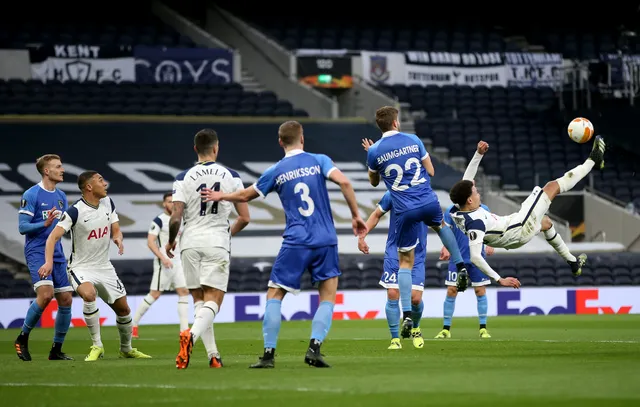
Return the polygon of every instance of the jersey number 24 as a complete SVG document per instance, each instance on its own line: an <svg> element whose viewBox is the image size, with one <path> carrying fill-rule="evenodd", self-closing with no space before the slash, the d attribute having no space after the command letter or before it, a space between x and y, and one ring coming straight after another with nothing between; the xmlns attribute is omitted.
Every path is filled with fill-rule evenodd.
<svg viewBox="0 0 640 407"><path fill-rule="evenodd" d="M207 212L207 202L202 201L201 203L200 212L200 216L205 216ZM218 212L218 202L213 202L210 213L213 214L217 214ZM212 185L211 189L214 191L220 191L220 182L217 182ZM204 184L200 184L196 190L198 192L206 188L206 184L202 183Z"/></svg>

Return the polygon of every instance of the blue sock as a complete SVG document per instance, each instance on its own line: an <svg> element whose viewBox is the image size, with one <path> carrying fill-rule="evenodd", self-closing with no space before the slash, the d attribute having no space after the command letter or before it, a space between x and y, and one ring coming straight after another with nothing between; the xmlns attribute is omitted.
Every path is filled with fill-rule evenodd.
<svg viewBox="0 0 640 407"><path fill-rule="evenodd" d="M264 317L263 318L263 330L264 348L268 348L275 349L276 347L282 318L281 313L281 300L273 299L269 299L266 304Z"/></svg>
<svg viewBox="0 0 640 407"><path fill-rule="evenodd" d="M486 325L487 321L488 301L486 295L481 295L483 296L477 296L477 307L479 320L479 324L482 325Z"/></svg>
<svg viewBox="0 0 640 407"><path fill-rule="evenodd" d="M329 331L332 323L333 311L334 307L334 303L327 301L321 301L312 321L312 328L311 339L316 341L323 342Z"/></svg>
<svg viewBox="0 0 640 407"><path fill-rule="evenodd" d="M398 272L398 285L400 293L400 301L402 312L407 312L411 311L411 302L412 280L411 269L400 268Z"/></svg>
<svg viewBox="0 0 640 407"><path fill-rule="evenodd" d="M26 335L28 335L32 329L36 326L43 312L43 311L37 303L36 301L33 301L28 309L27 314L23 323L22 332Z"/></svg>
<svg viewBox="0 0 640 407"><path fill-rule="evenodd" d="M399 330L400 316L399 301L387 299L387 302L385 308L386 317L392 340L393 338L399 338Z"/></svg>
<svg viewBox="0 0 640 407"><path fill-rule="evenodd" d="M446 296L444 304L444 321L443 326L445 327L449 327L446 329L450 329L451 325L452 318L454 313L456 297L452 297Z"/></svg>
<svg viewBox="0 0 640 407"><path fill-rule="evenodd" d="M62 344L63 343L67 333L70 326L71 318L71 306L59 306L57 312L55 322L55 326L54 343Z"/></svg>
<svg viewBox="0 0 640 407"><path fill-rule="evenodd" d="M421 300L420 303L416 305L412 305L412 312L413 328L417 328L419 327L424 308L424 304Z"/></svg>
<svg viewBox="0 0 640 407"><path fill-rule="evenodd" d="M441 227L438 234L442 242L449 252L451 256L450 261L457 265L464 263L460 253L453 231L448 227Z"/></svg>

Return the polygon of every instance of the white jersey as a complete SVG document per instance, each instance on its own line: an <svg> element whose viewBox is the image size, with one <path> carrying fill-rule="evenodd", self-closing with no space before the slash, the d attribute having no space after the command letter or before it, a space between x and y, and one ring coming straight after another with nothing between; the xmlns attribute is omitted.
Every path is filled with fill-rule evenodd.
<svg viewBox="0 0 640 407"><path fill-rule="evenodd" d="M69 259L68 269L89 269L96 270L112 268L109 257L109 247L111 243L111 225L119 221L115 206L111 198L105 197L99 201L98 206L94 206L82 199L71 205L63 215L57 225L67 232L71 231L72 245L72 252Z"/></svg>
<svg viewBox="0 0 640 407"><path fill-rule="evenodd" d="M151 222L148 234L156 236L156 242L159 248L160 252L166 256L166 252L165 247L169 239L169 223L171 216L164 212L160 214ZM174 258L171 259L172 263L180 262L180 239L182 232L182 227L176 238L177 245L174 253Z"/></svg>
<svg viewBox="0 0 640 407"><path fill-rule="evenodd" d="M517 213L506 216L500 216L492 213L481 207L473 211L466 212L460 211L454 206L451 211L451 216L457 227L470 238L470 244L478 243L483 243L495 248L509 248L514 242L510 234L506 232L517 227L521 226L515 219Z"/></svg>
<svg viewBox="0 0 640 407"><path fill-rule="evenodd" d="M230 252L230 229L229 216L233 207L232 203L224 201L216 202L202 202L200 191L206 187L216 191L227 193L234 192L243 188L243 184L238 173L214 162L202 162L176 176L173 189L173 202L181 202L185 204L183 216L183 232L180 243L182 250L193 248L203 248L220 247Z"/></svg>

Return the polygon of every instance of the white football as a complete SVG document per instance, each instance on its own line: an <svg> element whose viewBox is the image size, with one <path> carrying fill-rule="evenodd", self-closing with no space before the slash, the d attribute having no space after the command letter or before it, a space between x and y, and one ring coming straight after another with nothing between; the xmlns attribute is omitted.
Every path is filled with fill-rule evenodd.
<svg viewBox="0 0 640 407"><path fill-rule="evenodd" d="M586 143L591 139L594 134L594 128L592 123L586 118L579 117L574 119L569 123L568 128L568 134L571 139L575 142L580 143Z"/></svg>

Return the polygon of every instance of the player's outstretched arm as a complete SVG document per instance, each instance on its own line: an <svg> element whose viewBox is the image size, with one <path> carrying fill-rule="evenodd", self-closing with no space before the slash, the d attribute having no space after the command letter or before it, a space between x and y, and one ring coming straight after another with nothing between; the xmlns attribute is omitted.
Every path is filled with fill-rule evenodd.
<svg viewBox="0 0 640 407"><path fill-rule="evenodd" d="M484 154L489 150L489 144L483 141L478 142L477 150L473 157L470 161L467 167L463 176L463 180L473 181L475 177L480 163L482 159Z"/></svg>
<svg viewBox="0 0 640 407"><path fill-rule="evenodd" d="M238 202L233 204L238 215L234 223L231 228L231 236L234 236L248 225L250 221L250 214L248 204L245 202Z"/></svg>
<svg viewBox="0 0 640 407"><path fill-rule="evenodd" d="M351 212L353 229L356 236L364 236L367 232L367 226L363 219L360 217L354 190L350 181L339 169L336 168L330 172L328 177L331 181L340 186L343 195Z"/></svg>
<svg viewBox="0 0 640 407"><path fill-rule="evenodd" d="M205 202L216 201L243 202L248 202L260 196L258 192L254 186L250 186L241 190L236 191L232 193L225 193L217 191L212 190L207 188L201 190L201 196Z"/></svg>
<svg viewBox="0 0 640 407"><path fill-rule="evenodd" d="M377 207L370 215L366 222L367 232L363 235L358 236L358 248L361 252L365 254L369 254L369 247L366 242L365 238L369 232L373 230L378 224L381 218L385 213L379 208L381 207Z"/></svg>
<svg viewBox="0 0 640 407"><path fill-rule="evenodd" d="M111 224L111 234L112 240L114 243L118 248L118 255L122 255L124 251L123 240L123 234L120 228L119 223L120 222L115 222Z"/></svg>
<svg viewBox="0 0 640 407"><path fill-rule="evenodd" d="M66 232L62 227L55 227L48 237L45 246L45 264L41 266L38 272L41 278L45 278L49 276L53 269L53 260L56 243L59 241Z"/></svg>
<svg viewBox="0 0 640 407"><path fill-rule="evenodd" d="M502 286L508 287L519 288L521 283L516 279L512 277L502 278L486 261L482 255L482 240L485 232L474 230L469 231L470 239L470 259L473 264L485 274Z"/></svg>

